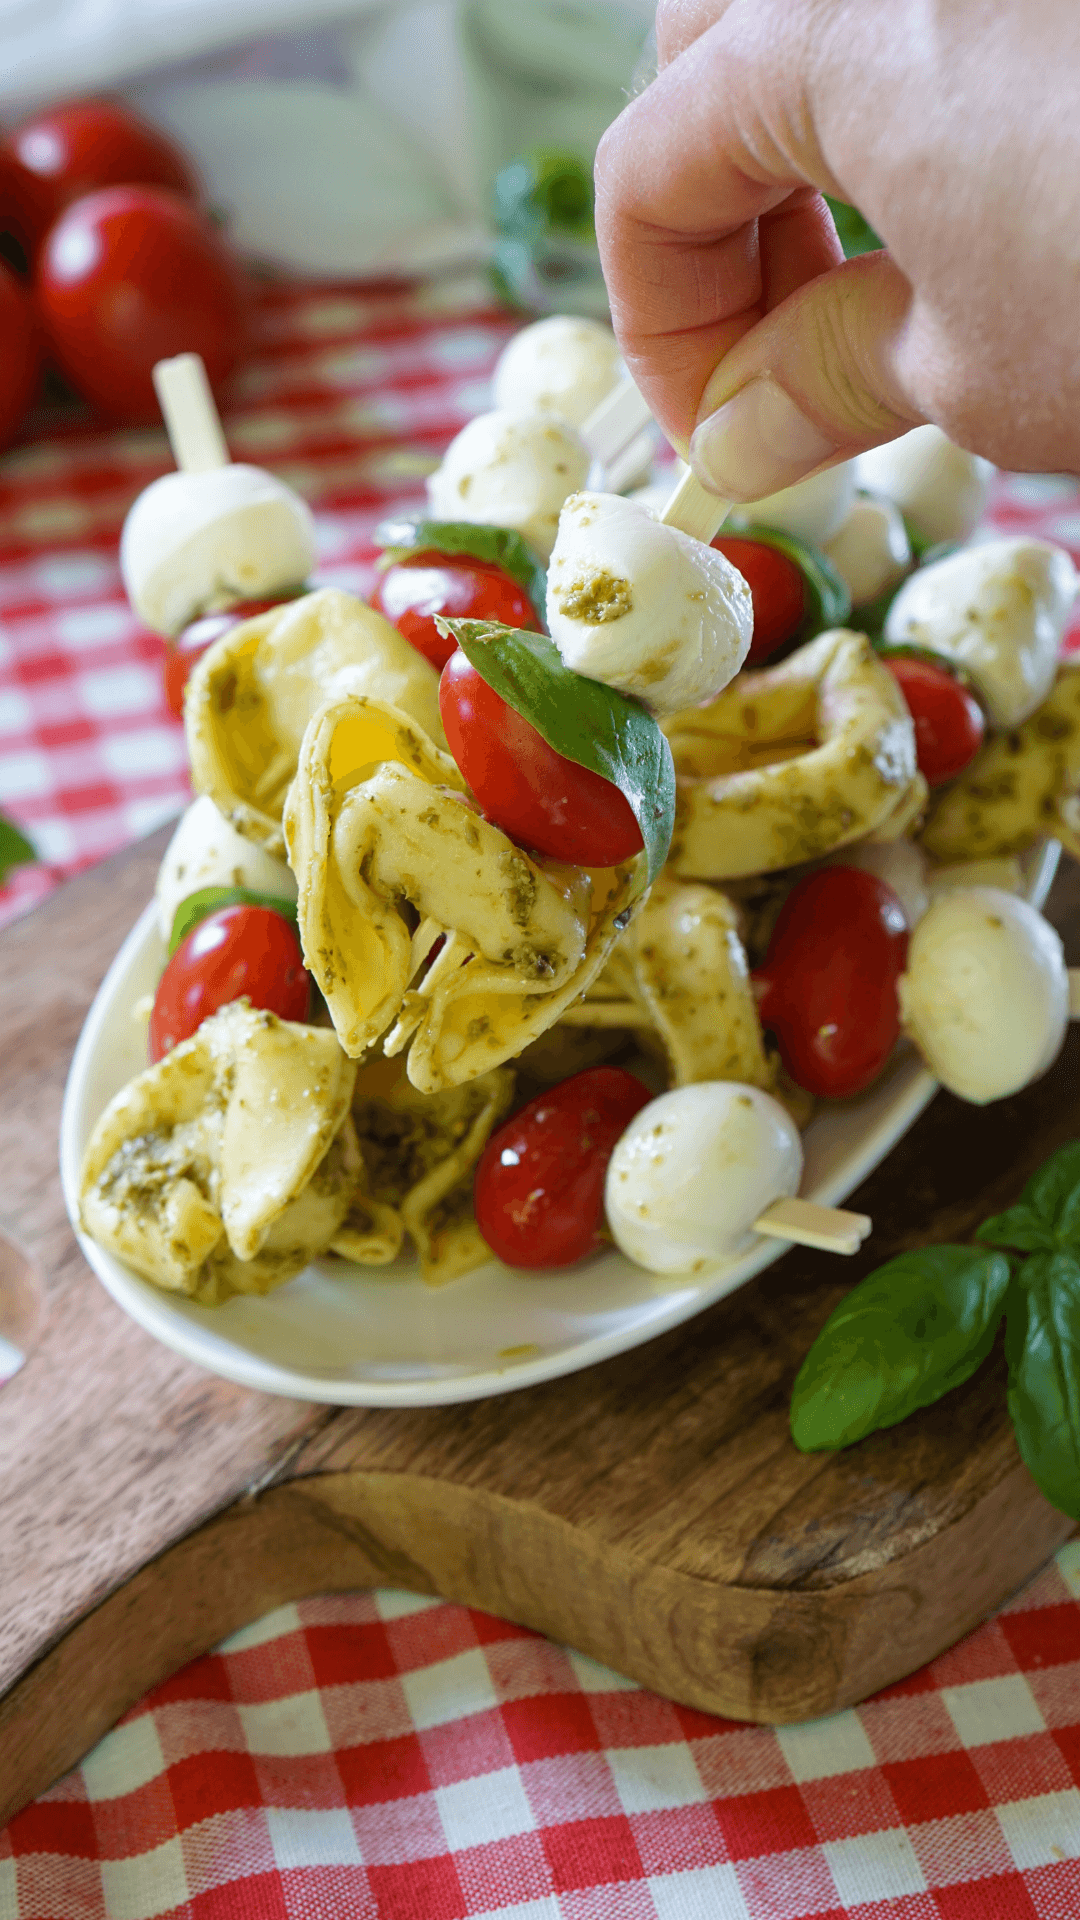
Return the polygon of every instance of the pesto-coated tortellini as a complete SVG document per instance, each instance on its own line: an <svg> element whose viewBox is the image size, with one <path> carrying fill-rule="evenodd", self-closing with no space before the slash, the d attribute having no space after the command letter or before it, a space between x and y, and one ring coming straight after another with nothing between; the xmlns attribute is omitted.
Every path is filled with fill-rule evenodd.
<svg viewBox="0 0 1080 1920"><path fill-rule="evenodd" d="M323 588L259 615L229 631L207 651L192 675L186 698L185 721L195 791L210 795L221 813L240 832L283 859L282 807L296 769L301 740L310 718L326 701L352 694L366 694L393 703L440 745L444 740L438 709L438 674L380 613L349 593Z"/></svg>
<svg viewBox="0 0 1080 1920"><path fill-rule="evenodd" d="M344 1219L363 1170L349 1108L356 1071L329 1030L286 1022L238 1000L203 1022L195 1033L115 1095L93 1130L84 1158L80 1204L82 1224L92 1238L158 1286L213 1306L235 1293L262 1294L290 1279L328 1246Z"/></svg>
<svg viewBox="0 0 1080 1920"><path fill-rule="evenodd" d="M393 706L363 697L327 704L308 726L284 816L290 863L299 883L299 926L306 960L323 993L345 1052L359 1058L381 1037L387 1055L409 1047L408 1073L413 1085L427 1093L473 1079L517 1054L585 990L640 901L645 882L644 855L618 868L596 872L530 857L476 811L453 760Z"/></svg>
<svg viewBox="0 0 1080 1920"><path fill-rule="evenodd" d="M1074 857L1080 859L1080 665L1061 665L1048 698L1019 726L990 736L958 778L933 792L919 836L923 848L938 862L951 863L990 859L1022 853L1046 836L1057 837Z"/></svg>

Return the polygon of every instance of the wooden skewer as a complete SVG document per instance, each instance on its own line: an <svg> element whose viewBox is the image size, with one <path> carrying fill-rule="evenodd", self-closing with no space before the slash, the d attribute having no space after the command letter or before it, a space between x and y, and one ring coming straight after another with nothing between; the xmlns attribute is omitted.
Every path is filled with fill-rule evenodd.
<svg viewBox="0 0 1080 1920"><path fill-rule="evenodd" d="M581 435L594 459L607 468L652 421L651 412L631 377L627 375L588 416L581 429Z"/></svg>
<svg viewBox="0 0 1080 1920"><path fill-rule="evenodd" d="M1070 1017L1074 1019L1080 1019L1080 969L1070 968L1068 972L1069 998L1069 1009Z"/></svg>
<svg viewBox="0 0 1080 1920"><path fill-rule="evenodd" d="M712 541L731 509L733 503L707 492L701 485L692 471L688 469L676 486L660 516L661 523L677 528L688 535L707 544Z"/></svg>
<svg viewBox="0 0 1080 1920"><path fill-rule="evenodd" d="M153 369L153 379L177 468L182 471L196 473L214 470L231 464L231 459L201 357L193 352L157 362Z"/></svg>
<svg viewBox="0 0 1080 1920"><path fill-rule="evenodd" d="M841 1209L825 1207L799 1198L785 1198L773 1202L753 1223L754 1231L841 1255L854 1255L873 1229L870 1217Z"/></svg>

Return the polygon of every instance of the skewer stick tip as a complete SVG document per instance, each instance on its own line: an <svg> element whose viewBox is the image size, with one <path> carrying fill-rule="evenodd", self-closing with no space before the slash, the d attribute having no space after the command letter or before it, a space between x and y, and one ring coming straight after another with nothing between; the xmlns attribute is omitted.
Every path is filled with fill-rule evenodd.
<svg viewBox="0 0 1080 1920"><path fill-rule="evenodd" d="M1070 968L1068 972L1069 1004L1069 1013L1071 1019L1080 1019L1080 969Z"/></svg>
<svg viewBox="0 0 1080 1920"><path fill-rule="evenodd" d="M204 472L230 465L230 457L202 358L194 352L156 362L153 371L153 380L177 468L184 472Z"/></svg>
<svg viewBox="0 0 1080 1920"><path fill-rule="evenodd" d="M825 1207L793 1196L775 1201L753 1222L754 1231L841 1255L854 1255L872 1230L872 1221L869 1216L835 1208Z"/></svg>
<svg viewBox="0 0 1080 1920"><path fill-rule="evenodd" d="M687 469L670 496L660 516L661 521L706 544L711 542L727 517L733 503L705 491L691 469Z"/></svg>

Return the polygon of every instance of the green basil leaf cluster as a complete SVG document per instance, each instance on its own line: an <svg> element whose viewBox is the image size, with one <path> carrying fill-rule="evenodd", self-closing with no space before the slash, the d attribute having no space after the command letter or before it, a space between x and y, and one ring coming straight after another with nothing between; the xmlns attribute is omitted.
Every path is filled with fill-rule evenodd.
<svg viewBox="0 0 1080 1920"><path fill-rule="evenodd" d="M546 571L524 537L515 530L466 522L446 522L402 517L385 521L376 530L375 543L383 549L380 565L386 566L409 555L424 552L447 555L464 555L499 567L517 582L528 597L539 620L545 620L547 581Z"/></svg>
<svg viewBox="0 0 1080 1920"><path fill-rule="evenodd" d="M452 635L480 676L560 754L612 782L626 797L640 826L645 848L650 882L666 861L674 827L675 775L669 743L653 717L636 701L607 686L568 669L551 639L494 623L437 618L438 631Z"/></svg>
<svg viewBox="0 0 1080 1920"><path fill-rule="evenodd" d="M1064 1145L1034 1175L1013 1207L981 1223L974 1246L914 1249L869 1274L829 1317L800 1370L792 1395L791 1424L794 1441L804 1451L844 1447L934 1401L970 1376L988 1355L1004 1314L1009 1408L1021 1457L1049 1502L1080 1522L1080 1143Z"/></svg>
<svg viewBox="0 0 1080 1920"><path fill-rule="evenodd" d="M224 907L242 905L270 908L297 924L297 903L279 896L266 894L235 886L210 886L197 891L180 902L175 913L168 948L170 958L190 932L205 918Z"/></svg>
<svg viewBox="0 0 1080 1920"><path fill-rule="evenodd" d="M38 857L34 847L17 826L0 815L0 887L5 883L9 872L19 866L34 863Z"/></svg>

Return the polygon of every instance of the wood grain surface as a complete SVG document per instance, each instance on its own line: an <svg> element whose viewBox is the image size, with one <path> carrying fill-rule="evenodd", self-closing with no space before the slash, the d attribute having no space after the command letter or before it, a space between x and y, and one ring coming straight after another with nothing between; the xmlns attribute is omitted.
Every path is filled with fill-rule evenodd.
<svg viewBox="0 0 1080 1920"><path fill-rule="evenodd" d="M164 839L161 835L76 880L0 936L0 1221L38 1268L40 1303L0 1260L0 1333L7 1311L33 1349L0 1401L0 1821L72 1764L146 1687L270 1606L308 1593L383 1583L443 1594L538 1628L672 1697L728 1716L780 1723L837 1710L910 1671L976 1624L1068 1537L1072 1523L1047 1505L1019 1461L1006 1413L1001 1351L965 1386L922 1414L839 1455L800 1456L787 1435L787 1401L794 1372L826 1314L861 1273L912 1243L965 1238L981 1217L1011 1201L1031 1169L1077 1129L1080 1035L1042 1083L985 1111L941 1096L850 1204L873 1215L876 1232L858 1256L842 1262L799 1249L720 1304L658 1340L587 1372L496 1399L428 1411L329 1409L247 1392L201 1371L162 1348L121 1313L84 1264L65 1217L56 1165L57 1130L66 1068L91 997L122 936L147 899ZM1080 878L1065 866L1048 909L1065 934L1070 962L1080 958Z"/></svg>

